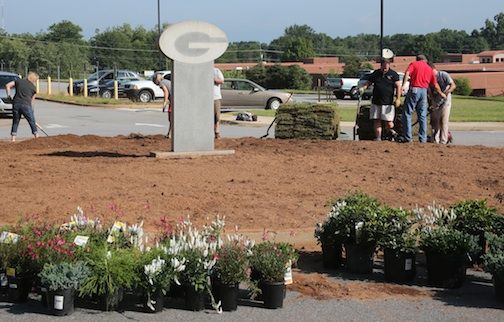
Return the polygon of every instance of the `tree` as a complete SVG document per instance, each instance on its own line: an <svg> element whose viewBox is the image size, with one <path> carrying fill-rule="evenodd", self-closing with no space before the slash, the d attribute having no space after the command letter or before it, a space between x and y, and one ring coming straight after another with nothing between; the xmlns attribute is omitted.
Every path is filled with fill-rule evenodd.
<svg viewBox="0 0 504 322"><path fill-rule="evenodd" d="M295 37L293 38L289 38L287 41L284 53L282 55L282 61L300 61L306 58L310 58L315 56L315 52L313 48L313 45L310 39L303 38L299 37Z"/></svg>
<svg viewBox="0 0 504 322"><path fill-rule="evenodd" d="M79 26L67 20L60 21L62 22L53 24L49 26L47 34L42 37L44 41L59 42L68 42L80 44L84 44L82 33L82 28Z"/></svg>
<svg viewBox="0 0 504 322"><path fill-rule="evenodd" d="M363 69L364 68L362 59L354 55L351 55L344 58L345 65L344 70L342 76L345 77L357 77L359 71Z"/></svg>
<svg viewBox="0 0 504 322"><path fill-rule="evenodd" d="M266 82L267 74L266 68L261 64L259 64L245 71L246 78L255 82L263 86L266 86Z"/></svg>
<svg viewBox="0 0 504 322"><path fill-rule="evenodd" d="M30 49L28 45L23 41L18 39L0 38L0 52L1 62L4 69L13 72L24 73L24 67L28 61L30 53Z"/></svg>
<svg viewBox="0 0 504 322"><path fill-rule="evenodd" d="M312 78L304 69L297 65L292 65L287 67L289 77L288 78L288 82L284 88L293 89L299 89L303 90L310 89L312 84Z"/></svg>
<svg viewBox="0 0 504 322"><path fill-rule="evenodd" d="M485 22L485 26L480 29L480 35L487 41L491 48L495 50L504 49L504 11L494 16L494 21L487 19Z"/></svg>

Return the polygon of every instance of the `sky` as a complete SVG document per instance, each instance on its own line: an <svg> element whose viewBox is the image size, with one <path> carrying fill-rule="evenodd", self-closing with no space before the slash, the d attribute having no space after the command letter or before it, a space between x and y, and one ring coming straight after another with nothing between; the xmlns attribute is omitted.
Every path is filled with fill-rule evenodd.
<svg viewBox="0 0 504 322"><path fill-rule="evenodd" d="M202 20L216 25L226 32L229 41L258 41L266 43L282 35L287 26L307 24L317 32L325 33L333 38L350 36L365 33L380 34L380 0L318 0L314 1L300 0L183 0L159 0L161 8L161 23L173 23L186 20ZM134 27L142 26L149 30L157 27L157 0L0 0L0 5L3 9L0 24L8 34L45 32L51 24L67 19L83 28L82 33L86 40L94 35L97 29L102 30L127 23ZM444 28L470 31L483 27L486 19L493 21L493 17L504 10L504 0L425 0L421 1L401 0L384 0L384 35L392 35L398 33L424 34L438 31Z"/></svg>

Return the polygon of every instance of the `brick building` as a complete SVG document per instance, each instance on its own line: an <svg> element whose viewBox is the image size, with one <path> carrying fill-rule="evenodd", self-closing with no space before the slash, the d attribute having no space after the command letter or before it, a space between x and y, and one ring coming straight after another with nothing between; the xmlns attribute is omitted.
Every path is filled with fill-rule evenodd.
<svg viewBox="0 0 504 322"><path fill-rule="evenodd" d="M464 78L468 79L473 90L473 95L482 96L495 96L504 95L504 50L498 51L485 51L478 54L447 54L442 61L436 64L437 68L449 72L453 78ZM306 70L313 77L313 85L316 86L319 80L322 85L328 75L340 74L344 68L344 63L340 63L338 57L315 57L299 62L284 62L279 64L286 66L293 65L297 65ZM410 63L415 60L415 56L396 56L391 64L391 68L397 71L404 72ZM222 70L227 70L248 69L258 64L256 63L233 63L231 64L215 64ZM372 68L378 68L379 64L374 63ZM262 63L266 66L275 64L273 63Z"/></svg>

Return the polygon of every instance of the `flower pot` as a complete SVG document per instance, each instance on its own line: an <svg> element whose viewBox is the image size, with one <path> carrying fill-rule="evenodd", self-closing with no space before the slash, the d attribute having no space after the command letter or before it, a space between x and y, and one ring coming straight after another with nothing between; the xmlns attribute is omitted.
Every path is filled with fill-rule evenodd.
<svg viewBox="0 0 504 322"><path fill-rule="evenodd" d="M123 297L123 290L122 288L118 288L113 292L112 293L106 292L106 293L99 296L99 308L104 311L113 311L117 309Z"/></svg>
<svg viewBox="0 0 504 322"><path fill-rule="evenodd" d="M428 250L426 253L428 283L433 286L448 288L456 288L461 287L465 280L466 272L466 262L467 258L466 254L443 254L433 251Z"/></svg>
<svg viewBox="0 0 504 322"><path fill-rule="evenodd" d="M184 290L183 286L179 285L174 282L172 282L167 290L167 296L173 298L183 298L184 296Z"/></svg>
<svg viewBox="0 0 504 322"><path fill-rule="evenodd" d="M346 267L348 271L352 273L363 274L368 274L372 273L373 267L373 260L375 248L375 245L371 245L351 244L345 244L346 258Z"/></svg>
<svg viewBox="0 0 504 322"><path fill-rule="evenodd" d="M337 268L341 267L342 263L342 247L341 243L330 242L322 240L321 244L322 252L323 266L326 268Z"/></svg>
<svg viewBox="0 0 504 322"><path fill-rule="evenodd" d="M151 294L150 302L150 307L147 302L149 299L147 295L145 295L144 302L144 307L147 313L157 313L162 311L164 307L164 295L162 290L158 290L153 294Z"/></svg>
<svg viewBox="0 0 504 322"><path fill-rule="evenodd" d="M190 285L184 285L184 298L185 308L188 310L195 311L199 311L204 310L205 306L205 294L204 290L195 290L194 286Z"/></svg>
<svg viewBox="0 0 504 322"><path fill-rule="evenodd" d="M7 276L5 272L5 270L0 270L0 294L6 294L8 290L8 280Z"/></svg>
<svg viewBox="0 0 504 322"><path fill-rule="evenodd" d="M219 287L219 291L222 310L225 311L233 311L237 310L238 294L239 290L239 286L238 284L228 285L220 283ZM216 302L218 302L217 299Z"/></svg>
<svg viewBox="0 0 504 322"><path fill-rule="evenodd" d="M49 306L48 301L48 290L45 286L41 286L38 290L38 292L41 296L41 305L45 308L47 308Z"/></svg>
<svg viewBox="0 0 504 322"><path fill-rule="evenodd" d="M212 274L211 276L210 274L211 287L211 291L214 298L214 300L216 303L220 301L221 300L220 289L221 284L218 276L214 274Z"/></svg>
<svg viewBox="0 0 504 322"><path fill-rule="evenodd" d="M265 308L273 309L282 308L283 304L285 289L285 284L283 281L279 282L268 282L262 281L259 286L262 292L262 296L264 303Z"/></svg>
<svg viewBox="0 0 504 322"><path fill-rule="evenodd" d="M497 300L504 302L504 277L502 276L494 275L493 277L493 281L495 293Z"/></svg>
<svg viewBox="0 0 504 322"><path fill-rule="evenodd" d="M406 253L389 249L384 249L384 271L386 280L392 282L400 283L412 281L415 277L416 271L416 253Z"/></svg>
<svg viewBox="0 0 504 322"><path fill-rule="evenodd" d="M32 282L31 278L24 276L8 276L8 298L10 302L17 303L26 302L32 286Z"/></svg>
<svg viewBox="0 0 504 322"><path fill-rule="evenodd" d="M47 301L48 309L53 315L60 316L71 315L74 311L74 303L75 293L73 288L69 289L52 291L50 290L47 291Z"/></svg>

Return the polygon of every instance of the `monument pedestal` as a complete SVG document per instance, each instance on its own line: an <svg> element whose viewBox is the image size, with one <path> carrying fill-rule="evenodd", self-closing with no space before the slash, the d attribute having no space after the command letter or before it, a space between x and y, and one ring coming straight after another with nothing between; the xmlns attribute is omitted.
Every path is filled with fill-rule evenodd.
<svg viewBox="0 0 504 322"><path fill-rule="evenodd" d="M206 156L222 156L233 155L235 152L235 150L214 150L210 151L199 151L177 152L172 152L156 151L150 152L150 156L161 159L189 159Z"/></svg>

